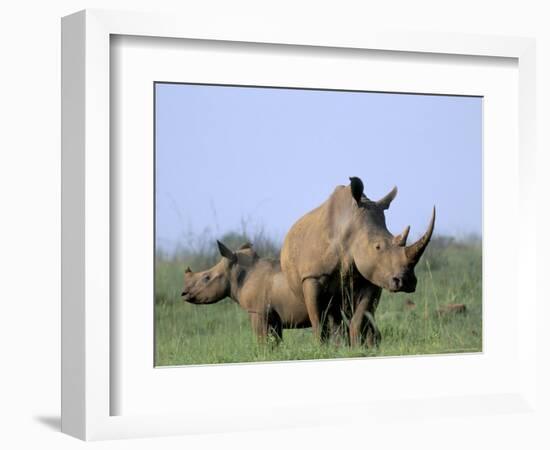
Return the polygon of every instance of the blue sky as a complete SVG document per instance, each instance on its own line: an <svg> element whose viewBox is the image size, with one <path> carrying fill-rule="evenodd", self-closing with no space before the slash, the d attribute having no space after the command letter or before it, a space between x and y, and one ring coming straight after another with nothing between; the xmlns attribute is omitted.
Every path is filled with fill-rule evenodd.
<svg viewBox="0 0 550 450"><path fill-rule="evenodd" d="M206 232L214 238L221 237L226 231L239 230L245 222L249 231L261 228L279 241L298 218L324 201L338 184L348 184L348 176L359 176L364 182L366 196L376 200L397 184L399 193L386 215L389 230L396 234L410 223L412 237L424 232L433 204L437 209L436 233L459 236L471 233L481 234L482 190L482 98L375 93L172 84L156 84L156 244L169 251L179 244L185 246L190 235Z"/></svg>

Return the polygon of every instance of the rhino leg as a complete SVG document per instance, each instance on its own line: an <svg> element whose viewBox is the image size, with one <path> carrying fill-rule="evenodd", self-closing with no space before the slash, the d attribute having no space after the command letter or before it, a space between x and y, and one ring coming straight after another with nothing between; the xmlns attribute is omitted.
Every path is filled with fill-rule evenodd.
<svg viewBox="0 0 550 450"><path fill-rule="evenodd" d="M367 309L368 303L368 298L363 298L359 303L356 308L350 322L349 333L351 346L357 346L363 344L363 333L365 321L365 317L364 315Z"/></svg>
<svg viewBox="0 0 550 450"><path fill-rule="evenodd" d="M283 331L282 321L278 313L274 309L269 306L267 309L267 333L269 342L273 343L278 344L282 341L282 329Z"/></svg>
<svg viewBox="0 0 550 450"><path fill-rule="evenodd" d="M356 307L350 323L350 344L353 346L366 344L370 348L378 346L381 340L381 336L374 319L375 313L380 297L380 290L376 289L367 291L361 298Z"/></svg>
<svg viewBox="0 0 550 450"><path fill-rule="evenodd" d="M368 348L373 348L379 346L381 341L381 334L374 320L374 315L367 312L366 315L369 323L366 329L366 333L363 333L363 335L366 334L366 343Z"/></svg>
<svg viewBox="0 0 550 450"><path fill-rule="evenodd" d="M253 330L257 338L259 343L271 343L278 344L282 339L282 322L278 314L269 305L266 308L260 311L250 312L249 314Z"/></svg>
<svg viewBox="0 0 550 450"><path fill-rule="evenodd" d="M313 278L308 278L302 283L304 299L311 325L313 333L316 339L322 342L327 341L330 334L330 324L328 318L327 311L322 310L320 306L321 295L322 295L324 289L320 281Z"/></svg>
<svg viewBox="0 0 550 450"><path fill-rule="evenodd" d="M326 329L329 336L338 345L343 344L347 344L349 337L347 327L345 327L342 318L342 314L336 315L328 315L328 328Z"/></svg>

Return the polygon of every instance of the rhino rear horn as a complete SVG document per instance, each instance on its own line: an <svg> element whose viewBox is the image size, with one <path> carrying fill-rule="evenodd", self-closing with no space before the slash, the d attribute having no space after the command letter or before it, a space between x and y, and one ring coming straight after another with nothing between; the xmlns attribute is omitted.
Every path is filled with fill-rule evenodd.
<svg viewBox="0 0 550 450"><path fill-rule="evenodd" d="M430 240L433 233L435 221L436 211L434 205L432 213L432 216L427 230L421 238L413 244L405 248L405 252L408 259L412 264L416 264L419 260L426 248Z"/></svg>
<svg viewBox="0 0 550 450"><path fill-rule="evenodd" d="M402 247L406 245L406 243L410 230L410 226L407 226L401 234L394 237L394 243L397 245Z"/></svg>
<svg viewBox="0 0 550 450"><path fill-rule="evenodd" d="M237 249L240 250L251 249L252 247L252 243L248 242L247 242L243 244Z"/></svg>
<svg viewBox="0 0 550 450"><path fill-rule="evenodd" d="M392 201L393 201L397 194L398 190L396 186L394 186L392 190L382 198L377 201L376 200L376 204L384 210L388 209Z"/></svg>
<svg viewBox="0 0 550 450"><path fill-rule="evenodd" d="M228 259L233 263L237 261L237 255L227 247L221 242L217 241L219 251L222 257L224 257Z"/></svg>
<svg viewBox="0 0 550 450"><path fill-rule="evenodd" d="M361 203L361 199L363 195L364 187L363 183L361 179L357 177L350 177L350 186L352 195L356 202L359 204Z"/></svg>

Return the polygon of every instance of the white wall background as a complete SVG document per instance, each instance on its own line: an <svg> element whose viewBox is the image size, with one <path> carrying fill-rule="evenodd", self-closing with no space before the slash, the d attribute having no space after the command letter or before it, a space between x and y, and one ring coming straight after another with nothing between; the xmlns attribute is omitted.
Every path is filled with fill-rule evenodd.
<svg viewBox="0 0 550 450"><path fill-rule="evenodd" d="M241 0L227 1L102 0L45 2L22 0L3 4L0 10L0 40L2 64L0 70L0 178L2 197L2 215L0 221L0 287L2 307L0 314L1 363L0 388L0 448L80 448L86 444L59 433L60 315L60 17L83 8L129 9L146 11L175 10L205 18L212 14L251 17L266 16L283 27L304 24L323 30L334 22L348 21L357 27L385 23L390 28L432 31L463 31L481 34L513 35L538 37L538 197L541 236L549 229L548 198L549 191L550 55L550 15L545 8L545 1L514 0L406 1L290 1L283 0L263 2ZM273 449L282 447L336 448L373 446L377 448L391 448L396 435L410 435L410 448L548 448L548 436L541 423L536 423L527 417L510 417L462 419L450 423L447 418L435 421L428 427L434 433L427 433L412 420L404 422L398 431L394 426L372 430L366 425L362 430L341 428L288 430L269 432L94 443L94 448L219 448L250 448ZM545 380L550 379L547 349L539 348L539 359ZM547 254L549 244L541 239L538 269L543 280L543 255ZM548 326L539 330L542 342L550 342ZM548 387L540 392L550 406ZM550 309L544 304L541 316Z"/></svg>

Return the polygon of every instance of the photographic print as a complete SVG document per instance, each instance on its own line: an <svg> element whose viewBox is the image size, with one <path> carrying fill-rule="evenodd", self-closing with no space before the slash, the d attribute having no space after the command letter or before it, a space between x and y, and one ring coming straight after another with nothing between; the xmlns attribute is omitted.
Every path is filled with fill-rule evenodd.
<svg viewBox="0 0 550 450"><path fill-rule="evenodd" d="M163 366L478 352L482 351L482 97L274 87L195 84L156 82L155 89L155 366Z"/></svg>

